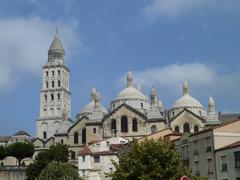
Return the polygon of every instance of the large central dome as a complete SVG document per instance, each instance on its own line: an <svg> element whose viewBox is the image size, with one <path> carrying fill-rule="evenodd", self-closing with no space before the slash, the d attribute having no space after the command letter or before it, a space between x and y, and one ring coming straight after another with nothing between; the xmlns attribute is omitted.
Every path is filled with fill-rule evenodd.
<svg viewBox="0 0 240 180"><path fill-rule="evenodd" d="M137 98L146 100L146 96L139 90L133 87L128 87L124 89L118 94L116 99L122 99Z"/></svg>
<svg viewBox="0 0 240 180"><path fill-rule="evenodd" d="M112 110L124 103L125 103L131 106L136 109L140 110L141 111L148 109L149 109L150 105L148 101L148 98L142 93L140 89L135 88L133 85L133 76L131 71L129 71L127 75L127 87L125 88L120 92L118 94L115 100L112 101L110 109Z"/></svg>

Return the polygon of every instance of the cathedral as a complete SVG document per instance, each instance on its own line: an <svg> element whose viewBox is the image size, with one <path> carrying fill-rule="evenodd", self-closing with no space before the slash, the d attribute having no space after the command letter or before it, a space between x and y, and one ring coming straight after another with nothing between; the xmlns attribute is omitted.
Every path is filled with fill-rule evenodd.
<svg viewBox="0 0 240 180"><path fill-rule="evenodd" d="M78 152L86 145L98 141L113 137L119 136L129 140L142 137L170 127L173 131L184 133L194 133L212 125L219 124L218 115L215 111L215 105L213 97L210 97L207 109L206 110L200 102L190 95L189 85L186 79L183 83L183 94L169 109L165 109L158 97L157 90L153 86L149 96L145 95L140 88L133 85L134 77L133 73L129 71L126 78L126 87L118 93L115 99L113 99L107 109L101 104L101 97L99 91L93 86L89 96L90 101L76 116L75 122L71 118L71 95L69 81L70 75L70 71L64 62L65 51L59 38L56 34L48 51L48 60L42 71L42 85L40 93L40 111L39 116L36 122L36 135L33 143L38 149L46 148L56 143L60 143L69 145L72 160L76 161Z"/></svg>

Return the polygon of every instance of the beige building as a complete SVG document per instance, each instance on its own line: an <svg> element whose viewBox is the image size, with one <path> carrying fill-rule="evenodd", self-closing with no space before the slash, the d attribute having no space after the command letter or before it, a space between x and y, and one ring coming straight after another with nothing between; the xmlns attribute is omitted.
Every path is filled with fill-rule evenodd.
<svg viewBox="0 0 240 180"><path fill-rule="evenodd" d="M240 180L240 141L236 141L238 142L233 143L216 150L215 154L216 164L216 169L217 179L220 180L232 180L232 179L236 180Z"/></svg>
<svg viewBox="0 0 240 180"><path fill-rule="evenodd" d="M93 180L108 179L105 174L106 173L110 173L114 171L115 171L115 167L113 166L112 161L118 162L118 150L120 147L128 142L129 141L125 139L120 137L114 137L102 141L94 142L87 146L83 148L80 152L78 156L78 169L80 177L83 177L84 179Z"/></svg>
<svg viewBox="0 0 240 180"><path fill-rule="evenodd" d="M214 127L206 129L196 133L192 134L184 134L181 139L176 141L176 147L178 151L181 155L183 159L189 167L193 175L199 175L205 177L209 179L217 179L217 171L219 170L215 159L215 151L240 140L240 119L235 119L237 120L230 121Z"/></svg>

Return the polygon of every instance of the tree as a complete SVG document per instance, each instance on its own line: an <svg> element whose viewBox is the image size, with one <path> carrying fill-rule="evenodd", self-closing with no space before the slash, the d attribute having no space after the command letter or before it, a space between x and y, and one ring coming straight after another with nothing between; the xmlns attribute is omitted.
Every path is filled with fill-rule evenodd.
<svg viewBox="0 0 240 180"><path fill-rule="evenodd" d="M46 168L41 171L41 173L37 179L38 180L54 179L73 180L80 180L81 178L79 177L77 167L71 164L66 162L61 162L53 161L47 165Z"/></svg>
<svg viewBox="0 0 240 180"><path fill-rule="evenodd" d="M120 155L119 160L119 164L113 161L116 171L111 174L107 174L108 177L112 177L115 180L130 180L134 179L145 180L150 180L154 179L163 180L173 180L180 179L184 175L189 176L191 180L196 178L191 176L188 170L184 166L178 153L175 149L174 145L170 143L166 143L161 140L160 139L156 141L152 139L151 140L147 140L141 143L136 140L132 141L132 146L130 146L130 151Z"/></svg>
<svg viewBox="0 0 240 180"><path fill-rule="evenodd" d="M6 151L4 147L2 146L0 146L0 160L3 160L6 156Z"/></svg>
<svg viewBox="0 0 240 180"><path fill-rule="evenodd" d="M41 172L49 163L53 161L64 162L68 162L68 159L69 153L67 145L57 144L55 145L50 147L49 149L41 151L36 157L33 163L31 163L28 167L26 171L26 175L28 180L33 180L39 176Z"/></svg>
<svg viewBox="0 0 240 180"><path fill-rule="evenodd" d="M32 157L32 156L34 153L34 145L32 143L28 142L16 142L12 144L11 144L6 148L7 156L12 156L16 158L17 160L18 158L18 164L21 165L21 160L25 158Z"/></svg>

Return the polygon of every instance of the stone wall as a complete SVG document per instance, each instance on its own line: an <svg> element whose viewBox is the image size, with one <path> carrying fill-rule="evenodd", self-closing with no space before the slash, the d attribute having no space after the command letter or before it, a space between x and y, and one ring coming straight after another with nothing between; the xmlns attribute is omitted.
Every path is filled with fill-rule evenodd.
<svg viewBox="0 0 240 180"><path fill-rule="evenodd" d="M0 166L0 180L25 180L26 176L25 177L25 172L27 167L11 166Z"/></svg>

